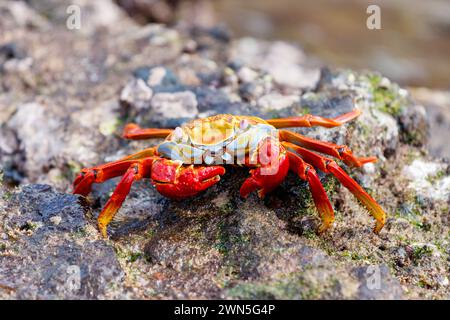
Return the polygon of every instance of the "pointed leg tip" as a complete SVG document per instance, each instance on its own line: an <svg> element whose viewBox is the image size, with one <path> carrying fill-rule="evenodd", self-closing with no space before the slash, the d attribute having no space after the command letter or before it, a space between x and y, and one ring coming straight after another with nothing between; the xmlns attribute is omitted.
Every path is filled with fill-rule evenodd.
<svg viewBox="0 0 450 320"><path fill-rule="evenodd" d="M102 237L104 238L102 239L108 239L107 228L105 225L99 223L98 226L98 228Z"/></svg>
<svg viewBox="0 0 450 320"><path fill-rule="evenodd" d="M321 235L327 232L331 227L333 223L334 222L322 222L317 231L318 234Z"/></svg>
<svg viewBox="0 0 450 320"><path fill-rule="evenodd" d="M360 161L363 165L369 163L373 163L377 162L378 158L377 160L377 157L372 156L370 157L360 159Z"/></svg>
<svg viewBox="0 0 450 320"><path fill-rule="evenodd" d="M378 235L381 231L383 228L385 224L385 222L377 221L373 229L373 232Z"/></svg>

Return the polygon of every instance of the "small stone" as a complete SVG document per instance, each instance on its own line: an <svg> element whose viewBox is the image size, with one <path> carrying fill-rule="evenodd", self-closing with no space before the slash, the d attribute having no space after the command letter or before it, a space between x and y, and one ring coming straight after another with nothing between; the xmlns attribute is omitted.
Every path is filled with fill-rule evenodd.
<svg viewBox="0 0 450 320"><path fill-rule="evenodd" d="M232 87L236 87L238 84L239 79L234 70L229 67L226 67L223 72L222 77L224 84L228 85Z"/></svg>
<svg viewBox="0 0 450 320"><path fill-rule="evenodd" d="M449 282L449 281L448 277L444 276L438 276L438 280L437 280L440 286L446 286L444 287L448 286Z"/></svg>
<svg viewBox="0 0 450 320"><path fill-rule="evenodd" d="M150 100L153 94L152 89L147 86L145 82L141 79L134 79L126 85L122 90L120 97L120 101L126 103L139 110L147 109L150 105Z"/></svg>
<svg viewBox="0 0 450 320"><path fill-rule="evenodd" d="M403 267L407 264L408 258L409 260L408 254L406 251L403 247L399 247L396 252L396 259L395 257L396 262L399 267Z"/></svg>
<svg viewBox="0 0 450 320"><path fill-rule="evenodd" d="M372 163L367 163L363 165L363 170L365 174L374 174L376 171L375 165Z"/></svg>
<svg viewBox="0 0 450 320"><path fill-rule="evenodd" d="M271 93L263 96L258 100L258 105L262 107L263 109L268 110L280 110L291 106L294 104L299 102L300 98L299 96L295 95L283 95L275 93Z"/></svg>
<svg viewBox="0 0 450 320"><path fill-rule="evenodd" d="M154 66L152 67L143 67L136 69L133 73L135 77L142 80L149 86L153 88L156 87L168 87L180 85L178 79L171 69L161 66Z"/></svg>
<svg viewBox="0 0 450 320"><path fill-rule="evenodd" d="M187 53L191 53L191 54L196 52L198 48L198 46L197 42L191 39L190 39L185 42L183 47L183 51Z"/></svg>
<svg viewBox="0 0 450 320"><path fill-rule="evenodd" d="M239 92L241 96L245 101L254 102L254 100L261 96L264 92L264 88L260 85L255 83L243 83L239 88Z"/></svg>
<svg viewBox="0 0 450 320"><path fill-rule="evenodd" d="M53 216L49 219L51 223L52 222L54 225L58 226L61 222L62 218L58 215L54 216Z"/></svg>
<svg viewBox="0 0 450 320"><path fill-rule="evenodd" d="M149 86L153 86L160 85L162 82L167 73L165 68L163 67L156 67L152 69L147 79L147 83Z"/></svg>
<svg viewBox="0 0 450 320"><path fill-rule="evenodd" d="M240 80L244 83L252 82L258 77L258 73L255 71L247 67L244 67L238 70L237 74Z"/></svg>
<svg viewBox="0 0 450 320"><path fill-rule="evenodd" d="M380 80L379 87L384 88L389 88L391 84L391 82L388 78L384 77Z"/></svg>

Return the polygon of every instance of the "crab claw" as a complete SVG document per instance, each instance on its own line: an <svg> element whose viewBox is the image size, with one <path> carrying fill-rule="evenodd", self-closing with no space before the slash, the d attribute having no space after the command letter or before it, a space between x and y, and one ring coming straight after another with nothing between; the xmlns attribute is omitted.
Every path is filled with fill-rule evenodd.
<svg viewBox="0 0 450 320"><path fill-rule="evenodd" d="M79 194L85 196L86 196L91 192L92 184L94 183L95 179L95 171L93 170L87 169L83 169L79 175L76 178L73 184L74 188L73 194Z"/></svg>
<svg viewBox="0 0 450 320"><path fill-rule="evenodd" d="M269 164L250 170L250 177L245 180L240 189L240 193L242 197L246 198L251 192L256 191L260 198L264 198L266 194L273 190L275 188L283 181L287 174L289 169L289 161L285 153L281 155L277 155L276 159Z"/></svg>
<svg viewBox="0 0 450 320"><path fill-rule="evenodd" d="M225 169L221 166L205 166L183 165L181 161L177 161L165 159L161 159L154 162L152 166L152 171L151 175L152 181L158 191L163 195L169 198L177 199L181 199L193 196L215 184L220 180L220 175L225 174Z"/></svg>

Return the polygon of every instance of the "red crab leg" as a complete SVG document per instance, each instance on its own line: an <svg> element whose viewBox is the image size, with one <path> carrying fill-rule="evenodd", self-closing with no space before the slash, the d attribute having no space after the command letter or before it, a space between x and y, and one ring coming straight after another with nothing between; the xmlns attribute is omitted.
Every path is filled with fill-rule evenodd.
<svg viewBox="0 0 450 320"><path fill-rule="evenodd" d="M329 128L339 126L358 117L361 113L360 109L355 109L348 113L344 114L332 119L322 117L308 114L302 116L265 120L270 124L277 128L299 127L303 127L320 126Z"/></svg>
<svg viewBox="0 0 450 320"><path fill-rule="evenodd" d="M376 157L369 157L359 158L354 156L351 151L347 146L343 145L337 145L332 143L321 141L304 136L300 134L285 130L280 130L279 133L281 141L285 141L293 143L300 146L332 156L340 160L343 160L345 164L350 166L361 167L363 164L377 161Z"/></svg>
<svg viewBox="0 0 450 320"><path fill-rule="evenodd" d="M280 145L278 141L267 139L260 145L258 153L258 160L259 166L250 170L250 176L245 180L240 189L240 195L245 198L252 192L256 190L259 197L262 198L269 192L278 186L285 178L289 169L289 160L286 155L284 147Z"/></svg>
<svg viewBox="0 0 450 320"><path fill-rule="evenodd" d="M321 233L328 229L332 224L334 220L334 212L332 206L316 172L312 166L308 164L301 158L293 152L288 151L287 153L289 158L290 166L290 170L294 172L303 180L309 181L308 182L313 199L322 221L322 223L318 230L320 234Z"/></svg>
<svg viewBox="0 0 450 320"><path fill-rule="evenodd" d="M173 130L171 129L149 128L142 128L137 125L138 124L130 123L125 126L122 136L127 139L136 140L140 140L154 138L164 138L168 136Z"/></svg>
<svg viewBox="0 0 450 320"><path fill-rule="evenodd" d="M98 218L98 227L103 237L107 238L107 226L113 218L121 206L129 192L133 183L145 177L150 177L151 168L154 158L148 158L141 160L137 163L132 164L126 171L121 180L118 184L115 190L107 202L100 214Z"/></svg>
<svg viewBox="0 0 450 320"><path fill-rule="evenodd" d="M317 154L311 151L288 142L281 142L285 147L293 150L301 156L305 162L312 164L313 166L326 173L331 173L362 203L376 220L376 224L374 228L374 233L379 233L386 221L386 214L378 203L355 181L350 177L347 174L334 160Z"/></svg>
<svg viewBox="0 0 450 320"><path fill-rule="evenodd" d="M100 183L112 178L123 175L132 164L137 162L141 159L157 155L156 154L155 148L148 148L137 153L130 155L119 160L95 167L82 169L80 174L76 178L74 182L74 189L73 193L87 196L91 192L92 184L95 183Z"/></svg>

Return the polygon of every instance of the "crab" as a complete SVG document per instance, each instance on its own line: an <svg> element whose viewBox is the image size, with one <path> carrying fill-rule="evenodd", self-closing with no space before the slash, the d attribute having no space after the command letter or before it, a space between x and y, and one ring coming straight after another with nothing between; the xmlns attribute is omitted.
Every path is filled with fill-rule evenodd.
<svg viewBox="0 0 450 320"><path fill-rule="evenodd" d="M90 193L94 183L102 183L109 179L122 176L120 181L99 215L97 222L102 236L107 238L107 227L120 208L135 181L149 178L160 194L173 199L181 199L192 197L218 183L225 172L225 166L231 165L249 168L250 175L243 183L240 189L240 195L245 198L255 191L260 198L275 189L285 178L290 170L307 182L321 220L318 232L322 233L330 228L334 220L334 211L317 173L316 169L336 177L360 202L376 220L374 232L378 234L386 222L386 214L378 203L355 181L340 167L334 159L340 160L350 167L360 167L367 163L376 161L376 157L356 157L348 147L318 140L285 129L287 128L320 126L328 128L336 127L356 118L361 112L358 108L332 119L309 114L293 117L264 120L259 117L224 114L194 120L174 129L150 128L142 128L135 124L129 124L124 127L123 138L137 140L156 138L165 138L161 143L125 157L120 160L81 170L74 182L74 193L86 196Z"/></svg>

